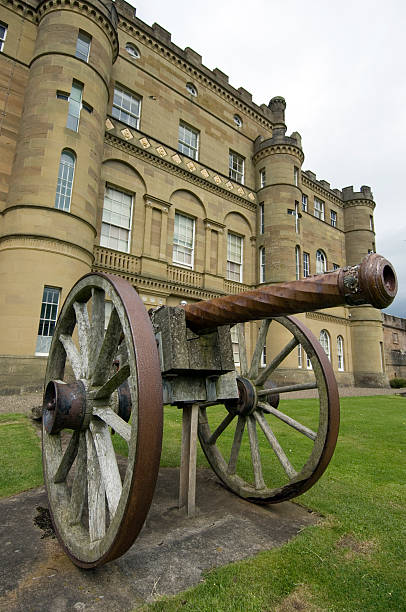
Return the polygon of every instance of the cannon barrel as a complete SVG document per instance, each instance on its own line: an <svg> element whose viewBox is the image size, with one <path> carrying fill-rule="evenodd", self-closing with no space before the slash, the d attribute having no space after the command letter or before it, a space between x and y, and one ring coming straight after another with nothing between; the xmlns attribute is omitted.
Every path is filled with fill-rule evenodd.
<svg viewBox="0 0 406 612"><path fill-rule="evenodd" d="M369 304L380 309L389 306L395 297L397 290L396 274L390 262L378 254L372 253L364 258L360 264L342 268L319 275L310 276L303 279L285 283L262 286L254 290L190 304L184 307L188 324L193 329L197 331L209 330L221 325L230 325L241 322L317 310L336 306Z"/></svg>

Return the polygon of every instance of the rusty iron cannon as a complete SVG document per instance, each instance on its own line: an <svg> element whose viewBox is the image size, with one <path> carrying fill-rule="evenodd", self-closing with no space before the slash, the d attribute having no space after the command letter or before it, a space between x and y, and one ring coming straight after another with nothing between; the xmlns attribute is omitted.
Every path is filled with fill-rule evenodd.
<svg viewBox="0 0 406 612"><path fill-rule="evenodd" d="M122 555L132 544L143 526L153 497L161 455L164 403L183 408L183 428L179 502L193 515L196 460L196 433L209 464L223 484L236 494L256 503L274 503L294 498L310 488L324 472L334 452L339 428L339 396L332 367L323 348L302 322L288 315L335 306L369 304L379 309L390 305L397 292L397 278L389 261L373 253L358 265L287 283L271 285L243 293L177 307L162 306L148 313L134 288L121 277L100 273L86 275L75 285L65 300L55 330L48 359L43 407L43 465L51 515L58 538L71 560L82 568L95 568ZM311 387L318 390L318 408L311 417L296 410L294 401L285 413L279 407L280 394ZM309 382L293 384L283 382L280 366L299 345L308 363ZM229 326L236 325L239 343L239 372L235 367ZM258 320L249 331L258 335L247 351L244 323ZM115 446L124 447L129 457L116 456ZM278 350L272 350L272 339L277 338ZM265 363L264 346L269 356Z"/></svg>

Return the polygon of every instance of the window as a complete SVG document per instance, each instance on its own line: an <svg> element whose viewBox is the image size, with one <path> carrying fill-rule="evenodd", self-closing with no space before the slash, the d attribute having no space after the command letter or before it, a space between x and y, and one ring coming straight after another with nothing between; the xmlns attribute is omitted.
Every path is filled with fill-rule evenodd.
<svg viewBox="0 0 406 612"><path fill-rule="evenodd" d="M243 123L243 122L240 116L236 114L235 114L233 118L234 122L237 126L238 127L242 127Z"/></svg>
<svg viewBox="0 0 406 612"><path fill-rule="evenodd" d="M240 364L239 347L238 336L237 327L235 326L230 328L232 346L234 362L235 366L239 366Z"/></svg>
<svg viewBox="0 0 406 612"><path fill-rule="evenodd" d="M295 201L295 229L296 233L299 233L299 202Z"/></svg>
<svg viewBox="0 0 406 612"><path fill-rule="evenodd" d="M227 279L238 282L242 282L242 252L243 248L242 237L236 235L228 232L227 253Z"/></svg>
<svg viewBox="0 0 406 612"><path fill-rule="evenodd" d="M314 215L315 217L321 219L319 220L324 220L324 202L316 198L314 198Z"/></svg>
<svg viewBox="0 0 406 612"><path fill-rule="evenodd" d="M259 173L260 181L260 188L261 188L265 187L266 181L266 171L265 169L261 169Z"/></svg>
<svg viewBox="0 0 406 612"><path fill-rule="evenodd" d="M83 85L77 81L73 81L72 85L72 89L69 98L69 105L67 121L66 127L72 130L77 132L79 123L80 116L80 112L82 107L82 101Z"/></svg>
<svg viewBox="0 0 406 612"><path fill-rule="evenodd" d="M266 350L266 344L265 344L262 351L261 356L260 366L262 367L266 367L267 363Z"/></svg>
<svg viewBox="0 0 406 612"><path fill-rule="evenodd" d="M7 33L7 25L3 23L0 23L0 52L4 50L3 49Z"/></svg>
<svg viewBox="0 0 406 612"><path fill-rule="evenodd" d="M186 85L186 88L189 93L193 96L197 96L197 90L195 86L190 82L189 81Z"/></svg>
<svg viewBox="0 0 406 612"><path fill-rule="evenodd" d="M331 210L330 212L330 216L331 226L336 227L337 227L337 214L335 211Z"/></svg>
<svg viewBox="0 0 406 612"><path fill-rule="evenodd" d="M303 212L308 212L308 196L304 194L302 194L302 208Z"/></svg>
<svg viewBox="0 0 406 612"><path fill-rule="evenodd" d="M303 274L304 278L310 276L310 257L309 253L303 252Z"/></svg>
<svg viewBox="0 0 406 612"><path fill-rule="evenodd" d="M140 57L140 53L137 47L134 45L130 43L127 43L125 48L128 54L134 58L137 59L141 58Z"/></svg>
<svg viewBox="0 0 406 612"><path fill-rule="evenodd" d="M230 150L229 155L229 178L230 178L238 183L243 184L244 182L244 158L238 154Z"/></svg>
<svg viewBox="0 0 406 612"><path fill-rule="evenodd" d="M340 266L338 264L334 263L333 264L333 270L336 270L340 268Z"/></svg>
<svg viewBox="0 0 406 612"><path fill-rule="evenodd" d="M199 132L193 128L180 121L179 128L178 151L196 160L198 159L199 136Z"/></svg>
<svg viewBox="0 0 406 612"><path fill-rule="evenodd" d="M297 352L298 358L298 368L302 368L303 364L302 357L302 347L300 343L297 348L298 354Z"/></svg>
<svg viewBox="0 0 406 612"><path fill-rule="evenodd" d="M259 252L259 282L261 283L265 282L265 249L264 247L260 247Z"/></svg>
<svg viewBox="0 0 406 612"><path fill-rule="evenodd" d="M337 348L338 366L338 370L340 371L344 371L344 357L343 340L342 336L339 335L337 338Z"/></svg>
<svg viewBox="0 0 406 612"><path fill-rule="evenodd" d="M107 186L104 199L100 245L113 249L121 251L128 252L130 245L130 234L132 215L132 196L127 193L123 192L111 187Z"/></svg>
<svg viewBox="0 0 406 612"><path fill-rule="evenodd" d="M325 253L321 250L317 250L316 255L316 274L320 274L326 272L327 268L327 261Z"/></svg>
<svg viewBox="0 0 406 612"><path fill-rule="evenodd" d="M61 210L68 211L70 210L74 172L76 158L74 153L66 149L64 149L61 154L59 166L55 203L55 207Z"/></svg>
<svg viewBox="0 0 406 612"><path fill-rule="evenodd" d="M112 116L136 129L138 129L141 109L141 99L137 96L119 87L114 87L114 93L112 111Z"/></svg>
<svg viewBox="0 0 406 612"><path fill-rule="evenodd" d="M396 332L392 332L393 343L397 344L399 343L398 338L398 333Z"/></svg>
<svg viewBox="0 0 406 612"><path fill-rule="evenodd" d="M264 203L260 203L259 206L259 226L260 234L264 234Z"/></svg>
<svg viewBox="0 0 406 612"><path fill-rule="evenodd" d="M306 352L306 366L308 370L312 370L313 368L311 361L311 360L308 354Z"/></svg>
<svg viewBox="0 0 406 612"><path fill-rule="evenodd" d="M45 286L43 292L38 333L36 345L36 355L48 355L57 317L60 293L60 289Z"/></svg>
<svg viewBox="0 0 406 612"><path fill-rule="evenodd" d="M297 246L295 248L295 260L296 276L296 280L299 280L300 278L300 248L301 247Z"/></svg>
<svg viewBox="0 0 406 612"><path fill-rule="evenodd" d="M319 339L320 343L324 350L329 360L331 361L330 342L330 338L328 332L325 330L321 330Z"/></svg>
<svg viewBox="0 0 406 612"><path fill-rule="evenodd" d="M369 218L370 224L369 222L370 226L370 230L373 231L374 231L374 228L373 217L371 214Z"/></svg>
<svg viewBox="0 0 406 612"><path fill-rule="evenodd" d="M189 217L179 213L175 213L173 247L173 262L180 265L193 269L194 251L195 220Z"/></svg>
<svg viewBox="0 0 406 612"><path fill-rule="evenodd" d="M299 180L299 171L298 167L294 167L294 185L297 186L298 186Z"/></svg>
<svg viewBox="0 0 406 612"><path fill-rule="evenodd" d="M86 62L88 62L90 50L91 42L91 36L81 30L79 30L76 47L76 54L75 52L76 57Z"/></svg>

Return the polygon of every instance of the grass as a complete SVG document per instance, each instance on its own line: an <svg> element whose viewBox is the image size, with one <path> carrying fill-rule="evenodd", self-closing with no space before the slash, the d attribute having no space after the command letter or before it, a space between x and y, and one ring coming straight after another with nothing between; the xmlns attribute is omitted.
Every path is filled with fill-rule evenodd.
<svg viewBox="0 0 406 612"><path fill-rule="evenodd" d="M27 416L15 413L0 415L0 447L1 451L0 472L0 497L8 496L41 485L43 481L42 472L40 440L35 431L30 420Z"/></svg>
<svg viewBox="0 0 406 612"><path fill-rule="evenodd" d="M208 572L202 584L173 598L164 598L153 604L145 605L142 610L151 612L185 610L204 612L290 612L294 610L344 612L404 611L406 605L406 400L398 396L346 398L341 399L342 418L338 446L329 468L320 481L296 501L324 515L321 525L307 528L283 547L259 554L251 559ZM12 414L0 416L1 455L0 494L4 496L41 484L40 446L38 438L26 417ZM165 411L164 445L161 464L165 466L177 466L179 462L181 430L181 411L168 407ZM312 425L314 400L283 401L280 407L308 425ZM306 449L302 447L291 448L286 436L283 443L294 463ZM213 426L222 419L220 409L210 409ZM205 456L198 450L198 466L207 467ZM226 448L230 443L231 437L225 433L222 442ZM122 451L119 437L115 436L118 447ZM242 452L242 463L249 458ZM273 472L273 466L265 475L269 477ZM248 468L245 476L251 477Z"/></svg>

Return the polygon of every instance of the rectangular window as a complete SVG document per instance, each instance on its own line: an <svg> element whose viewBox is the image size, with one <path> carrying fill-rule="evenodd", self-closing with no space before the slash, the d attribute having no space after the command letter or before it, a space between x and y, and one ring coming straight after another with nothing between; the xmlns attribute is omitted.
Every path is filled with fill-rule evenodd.
<svg viewBox="0 0 406 612"><path fill-rule="evenodd" d="M261 355L261 359L260 364L261 367L266 367L267 363L266 350L266 345L264 345Z"/></svg>
<svg viewBox="0 0 406 612"><path fill-rule="evenodd" d="M309 253L303 252L303 275L305 278L309 276L310 276L310 257Z"/></svg>
<svg viewBox="0 0 406 612"><path fill-rule="evenodd" d="M374 228L373 217L371 214L369 218L370 220L370 230L373 231L374 231Z"/></svg>
<svg viewBox="0 0 406 612"><path fill-rule="evenodd" d="M295 258L296 276L296 280L299 280L300 278L300 248L301 247L297 246L295 248Z"/></svg>
<svg viewBox="0 0 406 612"><path fill-rule="evenodd" d="M315 197L314 200L314 215L315 217L321 219L319 220L324 220L324 202Z"/></svg>
<svg viewBox="0 0 406 612"><path fill-rule="evenodd" d="M173 244L173 262L177 264L190 268L193 268L194 258L194 244L195 220L190 217L177 213L175 215Z"/></svg>
<svg viewBox="0 0 406 612"><path fill-rule="evenodd" d="M264 234L264 203L260 203L259 206L259 224L260 234Z"/></svg>
<svg viewBox="0 0 406 612"><path fill-rule="evenodd" d="M91 42L91 36L80 29L77 40L75 56L83 61L88 62L90 50Z"/></svg>
<svg viewBox="0 0 406 612"><path fill-rule="evenodd" d="M230 149L229 156L229 178L237 182L237 183L244 184L244 159L242 156L231 150Z"/></svg>
<svg viewBox="0 0 406 612"><path fill-rule="evenodd" d="M234 362L235 366L239 366L240 364L239 347L238 336L237 327L235 326L230 328L230 330L232 346Z"/></svg>
<svg viewBox="0 0 406 612"><path fill-rule="evenodd" d="M296 233L299 233L299 202L295 201L295 229Z"/></svg>
<svg viewBox="0 0 406 612"><path fill-rule="evenodd" d="M69 105L67 121L66 127L72 130L77 132L79 123L80 116L80 112L82 107L82 103L83 85L77 81L73 81L72 86L71 92L69 98Z"/></svg>
<svg viewBox="0 0 406 612"><path fill-rule="evenodd" d="M308 196L304 194L302 194L302 208L303 212L308 212Z"/></svg>
<svg viewBox="0 0 406 612"><path fill-rule="evenodd" d="M398 338L398 333L396 332L392 332L393 338L393 343L397 344L399 343Z"/></svg>
<svg viewBox="0 0 406 612"><path fill-rule="evenodd" d="M199 140L199 132L190 126L180 121L179 127L178 144L178 151L190 157L195 160L199 159L198 158Z"/></svg>
<svg viewBox="0 0 406 612"><path fill-rule="evenodd" d="M312 370L313 368L309 355L306 352L306 366L308 370Z"/></svg>
<svg viewBox="0 0 406 612"><path fill-rule="evenodd" d="M130 234L132 215L132 196L126 193L107 186L105 192L102 221L100 245L109 248L125 252L129 252L130 244Z"/></svg>
<svg viewBox="0 0 406 612"><path fill-rule="evenodd" d="M138 130L139 125L141 106L141 99L137 96L129 91L116 86L114 89L114 93L112 111L112 116Z"/></svg>
<svg viewBox="0 0 406 612"><path fill-rule="evenodd" d="M302 360L302 347L300 343L297 348L298 352L298 368L302 368L303 365Z"/></svg>
<svg viewBox="0 0 406 612"><path fill-rule="evenodd" d="M7 33L7 25L3 23L0 22L0 52L4 50L3 49Z"/></svg>
<svg viewBox="0 0 406 612"><path fill-rule="evenodd" d="M242 282L242 252L243 248L242 237L236 235L228 232L227 251L227 279L234 281Z"/></svg>
<svg viewBox="0 0 406 612"><path fill-rule="evenodd" d="M298 186L299 182L299 171L298 167L294 167L294 185L297 186Z"/></svg>
<svg viewBox="0 0 406 612"><path fill-rule="evenodd" d="M331 210L330 213L331 226L336 227L337 225L337 213L335 211Z"/></svg>
<svg viewBox="0 0 406 612"><path fill-rule="evenodd" d="M38 333L36 345L36 355L48 355L52 338L54 331L57 318L60 294L60 289L45 286L43 292Z"/></svg>
<svg viewBox="0 0 406 612"><path fill-rule="evenodd" d="M259 264L260 270L259 279L260 283L264 283L265 281L265 249L266 248L262 247L259 250Z"/></svg>
<svg viewBox="0 0 406 612"><path fill-rule="evenodd" d="M265 187L266 181L266 173L265 169L261 169L260 172L260 188L261 188Z"/></svg>

